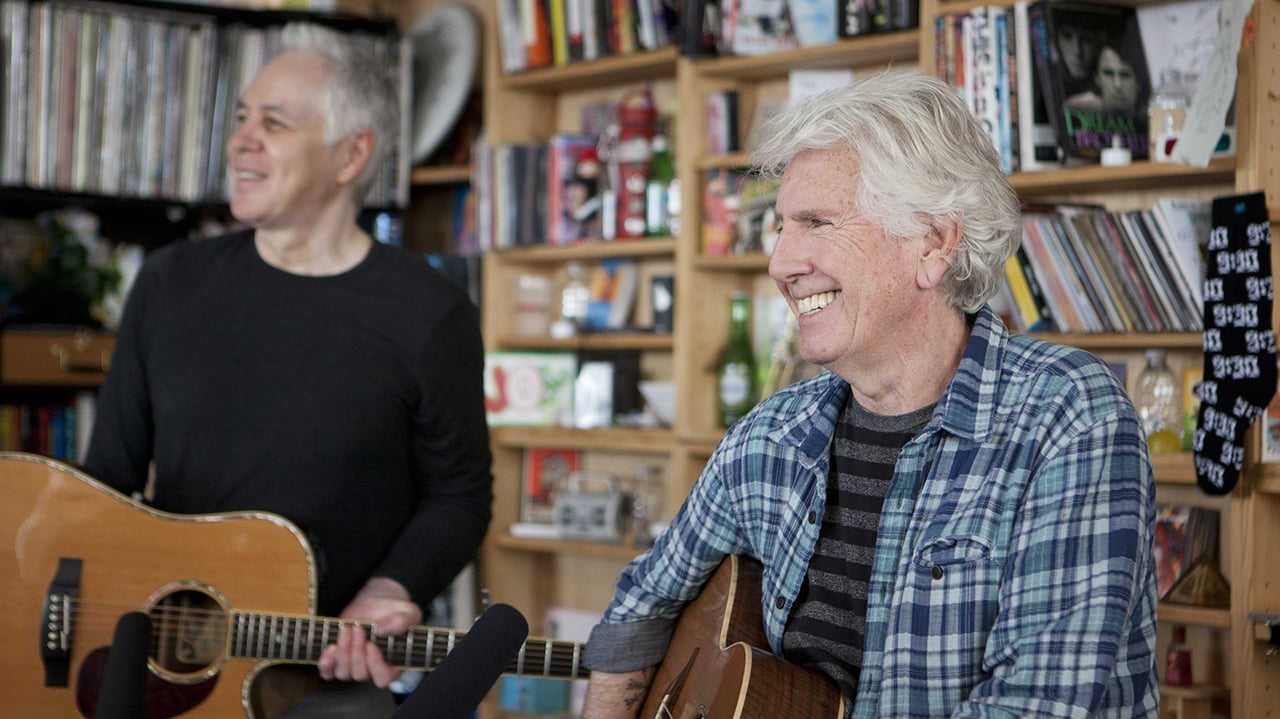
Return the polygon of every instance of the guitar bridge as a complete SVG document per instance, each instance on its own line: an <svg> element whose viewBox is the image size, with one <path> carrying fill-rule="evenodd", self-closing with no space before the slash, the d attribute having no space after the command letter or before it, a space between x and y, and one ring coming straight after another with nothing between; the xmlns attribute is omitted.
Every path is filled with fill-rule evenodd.
<svg viewBox="0 0 1280 719"><path fill-rule="evenodd" d="M45 597L40 625L40 653L45 671L45 687L68 687L70 659L73 638L74 620L74 604L79 595L82 565L82 559L64 557L59 559L57 570Z"/></svg>

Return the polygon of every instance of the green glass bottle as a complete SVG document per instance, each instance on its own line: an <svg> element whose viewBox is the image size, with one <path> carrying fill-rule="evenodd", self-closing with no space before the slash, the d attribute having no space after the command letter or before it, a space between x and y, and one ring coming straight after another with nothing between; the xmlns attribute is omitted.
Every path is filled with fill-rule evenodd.
<svg viewBox="0 0 1280 719"><path fill-rule="evenodd" d="M731 323L728 342L723 353L718 380L718 404L722 426L728 427L751 410L755 404L758 396L755 358L750 337L750 295L744 291L736 291L731 295L730 310Z"/></svg>
<svg viewBox="0 0 1280 719"><path fill-rule="evenodd" d="M645 208L646 237L664 237L674 234L671 222L673 209L671 203L673 185L676 181L673 159L664 136L660 133L652 138L649 171L646 185Z"/></svg>

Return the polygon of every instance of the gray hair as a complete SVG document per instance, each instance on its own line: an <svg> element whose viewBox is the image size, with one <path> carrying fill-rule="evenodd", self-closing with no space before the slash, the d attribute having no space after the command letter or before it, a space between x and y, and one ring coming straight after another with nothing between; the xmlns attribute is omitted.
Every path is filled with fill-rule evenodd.
<svg viewBox="0 0 1280 719"><path fill-rule="evenodd" d="M290 22L282 28L280 50L314 53L325 59L329 73L320 97L320 107L325 119L325 142L333 143L368 128L373 132L374 145L370 160L355 183L357 200L363 200L385 162L393 153L399 137L400 109L398 98L398 81L395 65L374 36L357 32L341 32L308 22Z"/></svg>
<svg viewBox="0 0 1280 719"><path fill-rule="evenodd" d="M767 177L780 177L794 157L808 150L842 150L851 152L860 166L856 184L852 189L855 209L895 238L921 237L941 223L958 222L962 232L961 241L941 284L948 303L968 313L976 310L997 293L1004 280L1004 262L1019 246L1022 228L1019 200L1002 173L992 141L951 87L918 72L885 71L838 89L827 91L780 112L762 127L760 144L752 153L753 165Z"/></svg>

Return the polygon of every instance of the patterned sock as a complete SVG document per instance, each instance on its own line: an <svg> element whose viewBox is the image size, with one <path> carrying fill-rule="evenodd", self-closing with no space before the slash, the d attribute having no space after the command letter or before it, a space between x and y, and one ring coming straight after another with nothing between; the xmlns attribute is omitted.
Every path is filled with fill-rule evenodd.
<svg viewBox="0 0 1280 719"><path fill-rule="evenodd" d="M1276 347L1272 327L1273 285L1270 256L1271 241L1268 215L1263 192L1253 194L1215 198L1212 205L1212 224L1204 290L1204 379L1201 385L1201 402L1193 445L1197 483L1207 494L1220 495L1232 491L1242 468L1244 436L1255 419L1264 412L1277 387Z"/></svg>

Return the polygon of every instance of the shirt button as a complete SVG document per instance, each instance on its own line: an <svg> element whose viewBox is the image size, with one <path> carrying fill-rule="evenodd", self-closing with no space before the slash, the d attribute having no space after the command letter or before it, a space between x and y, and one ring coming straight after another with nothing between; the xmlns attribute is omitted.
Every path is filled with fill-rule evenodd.
<svg viewBox="0 0 1280 719"><path fill-rule="evenodd" d="M938 580L943 579L944 571L942 567L938 565L933 565L931 572L933 579Z"/></svg>
<svg viewBox="0 0 1280 719"><path fill-rule="evenodd" d="M785 598L779 594L775 601L775 605L777 609L783 609L785 605Z"/></svg>
<svg viewBox="0 0 1280 719"><path fill-rule="evenodd" d="M807 516L808 523L812 525L816 523L816 512L811 510Z"/></svg>

